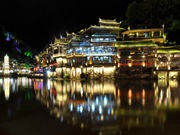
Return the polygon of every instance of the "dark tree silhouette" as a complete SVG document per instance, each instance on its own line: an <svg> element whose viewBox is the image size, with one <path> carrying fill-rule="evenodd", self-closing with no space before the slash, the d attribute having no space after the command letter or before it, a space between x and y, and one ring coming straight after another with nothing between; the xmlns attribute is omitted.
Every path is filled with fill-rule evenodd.
<svg viewBox="0 0 180 135"><path fill-rule="evenodd" d="M130 3L126 11L127 20L131 26L136 26L139 24L150 24L154 26L161 26L164 24L166 29L168 30L172 30L177 29L177 25L179 28L180 16L180 1L178 0L143 0L143 1L139 3L135 2Z"/></svg>

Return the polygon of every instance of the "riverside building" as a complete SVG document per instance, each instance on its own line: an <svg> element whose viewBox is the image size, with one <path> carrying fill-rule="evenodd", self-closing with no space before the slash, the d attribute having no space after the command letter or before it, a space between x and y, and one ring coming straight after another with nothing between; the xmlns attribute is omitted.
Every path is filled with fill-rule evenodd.
<svg viewBox="0 0 180 135"><path fill-rule="evenodd" d="M66 37L55 38L54 42L44 49L37 57L37 61L36 70L42 70L45 77L49 77L79 79L88 77L89 78L96 79L115 78L113 77L122 78L128 78L133 75L141 78L145 78L151 76L157 76L156 72L162 63L159 59L161 55L161 51L165 41L164 28L151 28L125 29L120 27L120 23L115 20L101 19L99 17L99 25L92 25L88 28L80 30L78 33L66 33ZM179 56L177 50L175 57ZM164 53L169 55L169 50Z"/></svg>

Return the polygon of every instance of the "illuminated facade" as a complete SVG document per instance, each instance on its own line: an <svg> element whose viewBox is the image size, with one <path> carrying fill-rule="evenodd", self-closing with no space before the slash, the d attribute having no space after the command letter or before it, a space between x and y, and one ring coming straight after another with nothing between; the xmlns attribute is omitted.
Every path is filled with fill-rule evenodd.
<svg viewBox="0 0 180 135"><path fill-rule="evenodd" d="M122 75L133 75L137 74L141 75L141 77L151 74L152 74L156 66L157 50L158 45L150 41L119 41L117 42L116 42L115 46L117 49L118 62L117 63L117 77L122 77Z"/></svg>
<svg viewBox="0 0 180 135"><path fill-rule="evenodd" d="M54 72L54 76L56 76L62 78L66 71L66 67L65 69L67 61L66 54L65 52L70 39L69 38L70 35L66 35L68 36L67 38L63 37L62 37L59 39L55 38L54 44L51 44L53 51L52 57L53 59L53 64L52 62L51 67L53 67L55 74Z"/></svg>
<svg viewBox="0 0 180 135"><path fill-rule="evenodd" d="M71 68L71 77L74 78L80 78L80 76L83 72L91 78L113 78L114 76L115 69L116 65L116 50L114 46L116 39L120 37L120 32L125 29L120 27L120 22L117 22L116 19L112 20L104 19L100 19L99 17L99 25L90 26L89 28L79 31L80 35L72 40L70 46L67 50L66 52L67 56L67 63Z"/></svg>
<svg viewBox="0 0 180 135"><path fill-rule="evenodd" d="M99 17L99 25L95 25L88 27L90 28L80 30L78 33L66 33L66 37L55 38L54 43L52 43L41 52L37 58L37 62L36 71L42 70L44 75L50 77L64 78L66 76L67 78L76 79L86 78L87 77L95 79L113 78L116 77L125 77L129 78L129 75L137 75L135 77L141 78L152 77L157 77L156 71L164 69L164 70L177 69L179 64L178 57L179 59L179 52L177 48L164 46L166 41L166 37L164 33L164 28L153 28L125 29L120 27L120 23L115 20L101 19ZM165 62L164 59L168 59Z"/></svg>
<svg viewBox="0 0 180 135"><path fill-rule="evenodd" d="M19 62L15 59L12 59L8 57L10 56L6 55L5 54L4 59L3 61L0 61L0 76L9 76L13 77L22 76L26 76L30 74L31 72L32 65L29 64L29 65L25 63L21 63Z"/></svg>
<svg viewBox="0 0 180 135"><path fill-rule="evenodd" d="M39 72L40 73L45 77L62 77L64 68L66 63L66 57L65 50L66 46L69 42L70 39L62 37L59 39L55 38L54 43L52 43L42 51L40 52L38 56L36 56L36 61L37 63L35 69L34 67L34 72L35 72L37 76Z"/></svg>
<svg viewBox="0 0 180 135"><path fill-rule="evenodd" d="M8 75L6 76L10 75L10 71L9 68L10 70L9 63L9 56L6 54L4 57L3 69L3 73L5 76Z"/></svg>
<svg viewBox="0 0 180 135"><path fill-rule="evenodd" d="M180 69L180 52L179 47L175 46L164 46L162 47L158 47L157 53L158 61L157 60L157 65L156 69L159 70L176 70Z"/></svg>
<svg viewBox="0 0 180 135"><path fill-rule="evenodd" d="M172 79L179 78L180 76L179 72L180 68L179 63L180 65L180 51L178 46L160 46L162 47L158 47L157 54L157 62L156 71L158 75L158 78L161 79L170 78Z"/></svg>
<svg viewBox="0 0 180 135"><path fill-rule="evenodd" d="M86 61L87 46L89 46L89 42L88 42L84 39L78 34L74 34L74 32L71 39L71 41L68 46L66 50L67 64L67 71L69 68L69 74L71 78L80 78L80 75L83 71L83 66L85 65Z"/></svg>
<svg viewBox="0 0 180 135"><path fill-rule="evenodd" d="M123 32L122 31L122 36L123 40L134 41L138 40L139 41L152 41L158 45L159 46L164 45L164 43L166 39L164 33L164 28L145 28L143 29L130 29Z"/></svg>
<svg viewBox="0 0 180 135"><path fill-rule="evenodd" d="M121 31L126 30L120 26L121 23L116 21L116 19L111 20L107 19L103 19L99 18L99 25L91 25L89 28L81 30L80 33L84 34L88 34L101 33L111 33L115 34L117 38L121 37Z"/></svg>
<svg viewBox="0 0 180 135"><path fill-rule="evenodd" d="M81 73L85 73L87 76L87 74L92 78L100 78L98 77L109 75L114 73L114 68L116 60L115 55L116 57L116 50L115 52L114 42L116 42L116 37L114 34L98 33L97 33L90 36L85 37L87 38L82 37L81 39L71 42L71 43L70 47L66 50L67 58L67 65L72 68L71 73L71 77L80 77Z"/></svg>
<svg viewBox="0 0 180 135"><path fill-rule="evenodd" d="M164 28L146 28L132 29L128 28L127 30L122 32L122 40L116 42L115 46L117 49L117 67L116 76L119 77L133 77L135 76L139 78L154 77L156 77L156 73L155 75L154 72L156 69L158 63L157 62L157 53L158 47L163 46L166 39L165 40L164 32Z"/></svg>

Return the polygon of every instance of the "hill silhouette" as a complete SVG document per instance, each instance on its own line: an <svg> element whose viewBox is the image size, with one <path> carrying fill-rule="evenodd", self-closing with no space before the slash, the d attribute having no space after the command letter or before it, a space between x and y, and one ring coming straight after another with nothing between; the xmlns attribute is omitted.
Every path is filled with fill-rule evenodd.
<svg viewBox="0 0 180 135"><path fill-rule="evenodd" d="M16 59L17 61L23 63L21 62L28 63L33 63L34 60L33 59L35 54L36 56L37 52L36 50L32 50L30 46L29 46L21 40L16 37L15 35L10 32L6 30L5 29L3 26L0 32L0 61L3 61L4 57L6 54L8 55L10 59Z"/></svg>

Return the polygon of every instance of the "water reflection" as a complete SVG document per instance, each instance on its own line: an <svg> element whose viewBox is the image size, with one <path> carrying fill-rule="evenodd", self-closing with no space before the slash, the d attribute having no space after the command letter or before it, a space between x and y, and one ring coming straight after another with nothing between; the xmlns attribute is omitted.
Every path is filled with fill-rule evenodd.
<svg viewBox="0 0 180 135"><path fill-rule="evenodd" d="M156 98L155 103L157 107L161 107L166 106L164 107L172 108L179 107L180 92L179 88L178 81L174 80L168 80L170 81L164 80L159 80L158 83L158 87L156 87L155 92L155 96Z"/></svg>
<svg viewBox="0 0 180 135"><path fill-rule="evenodd" d="M11 95L12 94L17 92L22 89L31 89L33 88L32 81L32 80L25 77L15 78L3 77L5 78L0 78L0 93L4 93L4 97L6 100L10 100L9 99Z"/></svg>
<svg viewBox="0 0 180 135"><path fill-rule="evenodd" d="M1 117L5 119L7 117L9 119L10 119L18 113L21 107L21 105L24 100L28 100L33 98L32 84L32 80L30 80L24 77L19 78L15 78L3 77L5 78L0 78L0 106L1 112L5 112L6 113L2 116Z"/></svg>
<svg viewBox="0 0 180 135"><path fill-rule="evenodd" d="M158 127L163 129L164 124L166 119L166 114L165 110L180 107L180 100L179 82L176 80L168 80L150 81L140 80L134 81L122 80L119 82L110 81L106 82L96 81L85 82L77 81L61 81L47 80L47 82L40 80L34 80L36 95L37 99L46 105L50 112L50 114L54 115L62 122L66 122L73 125L78 126L82 128L90 128L95 131L97 130L102 133L108 130L107 126L112 127L114 132L116 128L120 133L121 128L142 127Z"/></svg>
<svg viewBox="0 0 180 135"><path fill-rule="evenodd" d="M6 100L10 100L11 96L16 92L24 88L33 89L35 94L36 99L46 106L49 111L50 115L55 116L60 122L76 126L83 128L88 128L93 131L97 131L102 134L105 132L117 133L121 133L121 130L125 128L129 129L139 127L148 127L152 128L157 127L162 131L166 122L166 111L172 109L180 109L180 91L179 87L180 83L178 80L160 80L156 81L144 80L130 80L112 81L91 81L87 82L75 81L68 81L36 79L20 78L14 79L8 78L4 78L0 80L0 94L4 91L4 96ZM31 93L26 92L26 97L30 97ZM1 90L3 87L3 91Z"/></svg>
<svg viewBox="0 0 180 135"><path fill-rule="evenodd" d="M9 99L10 91L10 84L9 80L11 79L7 78L4 78L4 87L5 99L8 100Z"/></svg>

